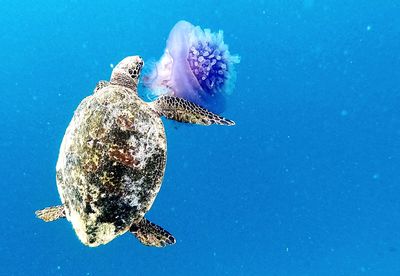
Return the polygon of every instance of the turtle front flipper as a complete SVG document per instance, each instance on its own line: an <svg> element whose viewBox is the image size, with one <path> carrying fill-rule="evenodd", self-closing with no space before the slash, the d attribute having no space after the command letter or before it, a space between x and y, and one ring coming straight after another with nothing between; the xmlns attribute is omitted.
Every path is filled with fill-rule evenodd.
<svg viewBox="0 0 400 276"><path fill-rule="evenodd" d="M185 100L181 98L170 96L161 96L155 101L150 103L150 106L160 115L164 116L169 119L175 120L180 122L197 124L202 125L209 125L213 124L222 125L226 125L230 126L235 124L234 121L225 118L215 114L189 101Z"/></svg>
<svg viewBox="0 0 400 276"><path fill-rule="evenodd" d="M46 222L50 222L56 220L60 218L65 218L66 215L65 214L64 206L62 205L57 205L59 206L54 206L48 207L44 209L40 210L38 210L35 212L36 216Z"/></svg>
<svg viewBox="0 0 400 276"><path fill-rule="evenodd" d="M130 229L130 232L136 236L141 243L147 246L164 247L167 245L175 244L176 240L168 231L144 218L137 224L133 224Z"/></svg>

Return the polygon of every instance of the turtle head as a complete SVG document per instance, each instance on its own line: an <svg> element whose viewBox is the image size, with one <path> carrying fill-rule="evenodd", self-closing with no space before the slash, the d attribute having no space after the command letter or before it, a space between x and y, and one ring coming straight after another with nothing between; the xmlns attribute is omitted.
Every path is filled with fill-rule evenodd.
<svg viewBox="0 0 400 276"><path fill-rule="evenodd" d="M143 59L139 56L130 56L125 58L120 62L117 65L112 71L111 80L110 79L111 84L120 85L132 89L136 91L139 80L139 76L142 68L144 64Z"/></svg>

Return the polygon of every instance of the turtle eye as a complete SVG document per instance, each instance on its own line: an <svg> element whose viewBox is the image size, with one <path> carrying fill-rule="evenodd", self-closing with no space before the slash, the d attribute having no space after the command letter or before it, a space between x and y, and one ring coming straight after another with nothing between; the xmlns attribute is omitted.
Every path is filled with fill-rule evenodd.
<svg viewBox="0 0 400 276"><path fill-rule="evenodd" d="M143 66L144 63L142 58L140 57L138 57L138 59L136 63L134 64L133 69L138 72L140 71Z"/></svg>
<svg viewBox="0 0 400 276"><path fill-rule="evenodd" d="M144 63L143 59L141 58L143 57L137 56L138 60L137 62L137 66L142 67Z"/></svg>

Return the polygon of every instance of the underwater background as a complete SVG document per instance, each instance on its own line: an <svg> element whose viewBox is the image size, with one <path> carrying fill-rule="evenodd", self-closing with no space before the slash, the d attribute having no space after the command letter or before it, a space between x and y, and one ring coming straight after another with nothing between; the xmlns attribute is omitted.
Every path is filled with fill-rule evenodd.
<svg viewBox="0 0 400 276"><path fill-rule="evenodd" d="M0 4L0 154L1 191L0 196L0 275L301 275L400 275L400 1L336 1L330 0L266 1L13 1L2 0ZM224 116L237 121L234 127L184 125L164 120L168 141L168 160L163 186L147 217L172 233L178 239L176 244L162 249L142 246L131 234L122 235L103 247L89 248L79 242L69 222L62 220L47 224L35 218L34 210L60 203L55 182L55 166L62 137L76 107L83 98L91 94L98 80L109 79L113 65L129 55L141 55L146 61L157 60L162 54L168 34L176 22L183 19L214 31L222 29L231 52L240 55L241 63L236 66L237 74L236 88L228 99Z"/></svg>

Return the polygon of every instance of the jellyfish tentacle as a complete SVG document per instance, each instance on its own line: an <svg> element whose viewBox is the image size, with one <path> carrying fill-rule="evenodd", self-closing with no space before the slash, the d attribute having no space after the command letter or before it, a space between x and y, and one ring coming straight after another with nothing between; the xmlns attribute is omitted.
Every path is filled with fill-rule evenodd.
<svg viewBox="0 0 400 276"><path fill-rule="evenodd" d="M189 101L185 100L181 98L170 96L160 96L156 101L149 103L152 109L160 115L173 120L185 123L189 123L203 125L210 125L214 124L221 125L226 125L230 126L235 125L234 121L227 119L211 112Z"/></svg>

